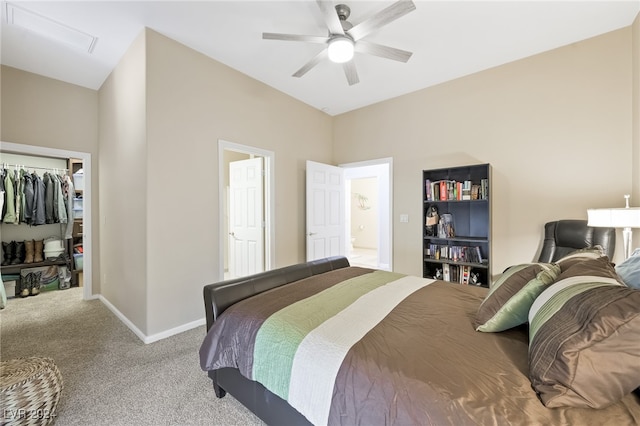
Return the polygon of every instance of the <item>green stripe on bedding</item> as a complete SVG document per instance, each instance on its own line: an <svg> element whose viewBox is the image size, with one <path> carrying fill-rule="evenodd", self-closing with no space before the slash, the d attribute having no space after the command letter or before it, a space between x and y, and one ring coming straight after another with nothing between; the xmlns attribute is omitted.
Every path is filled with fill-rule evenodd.
<svg viewBox="0 0 640 426"><path fill-rule="evenodd" d="M332 402L336 378L345 358L354 345L362 339L400 304L404 300L420 289L434 282L434 280L415 276L405 276L369 292L310 332L299 345L294 358L287 401L313 424L317 426L327 425Z"/></svg>
<svg viewBox="0 0 640 426"><path fill-rule="evenodd" d="M344 309L363 295L375 289L406 276L402 274L379 270L350 279L339 283L315 295L288 306L270 316L262 325L257 334L254 349L252 379L261 383L272 392L286 400L288 396L291 370L295 354L300 344L307 334L318 326Z"/></svg>
<svg viewBox="0 0 640 426"><path fill-rule="evenodd" d="M603 286L620 285L615 279L590 276L577 276L564 279L554 284L544 291L534 302L529 313L529 342L531 343L540 328L572 298L590 289Z"/></svg>

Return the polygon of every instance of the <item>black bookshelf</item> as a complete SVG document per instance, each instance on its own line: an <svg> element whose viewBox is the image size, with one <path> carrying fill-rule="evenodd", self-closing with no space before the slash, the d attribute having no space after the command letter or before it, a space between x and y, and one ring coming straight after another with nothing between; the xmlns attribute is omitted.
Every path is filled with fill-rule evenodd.
<svg viewBox="0 0 640 426"><path fill-rule="evenodd" d="M491 273L490 265L491 257L491 202L490 198L491 180L491 168L489 164L472 165L428 170L423 170L422 182L423 190L423 277L436 278L463 284L489 286ZM433 210L437 210L439 223L434 225ZM451 220L452 229L444 222Z"/></svg>

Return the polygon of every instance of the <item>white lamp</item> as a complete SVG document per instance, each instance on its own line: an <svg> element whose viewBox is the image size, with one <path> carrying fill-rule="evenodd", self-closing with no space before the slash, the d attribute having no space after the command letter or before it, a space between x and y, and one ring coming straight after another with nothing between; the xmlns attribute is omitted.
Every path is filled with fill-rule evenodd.
<svg viewBox="0 0 640 426"><path fill-rule="evenodd" d="M331 61L335 63L344 63L349 61L353 58L354 54L354 44L353 40L348 37L344 36L336 36L331 39L328 44L328 56Z"/></svg>
<svg viewBox="0 0 640 426"><path fill-rule="evenodd" d="M592 209L588 209L588 226L599 227L604 227L623 228L624 256L625 261L631 255L632 249L632 228L640 228L640 208L635 207L630 209L629 202L630 195L625 195L626 204L626 208Z"/></svg>

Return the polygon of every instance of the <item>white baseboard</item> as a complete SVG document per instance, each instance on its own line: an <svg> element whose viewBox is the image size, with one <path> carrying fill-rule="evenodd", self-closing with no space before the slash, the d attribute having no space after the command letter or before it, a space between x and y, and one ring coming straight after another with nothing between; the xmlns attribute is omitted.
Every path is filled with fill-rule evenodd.
<svg viewBox="0 0 640 426"><path fill-rule="evenodd" d="M145 337L143 340L146 344L155 342L169 337L198 327L206 324L206 317L201 319L197 320L168 330Z"/></svg>
<svg viewBox="0 0 640 426"><path fill-rule="evenodd" d="M99 300L111 311L137 336L144 342L145 342L146 337L144 333L136 327L133 323L102 295L99 295Z"/></svg>
<svg viewBox="0 0 640 426"><path fill-rule="evenodd" d="M158 333L148 336L146 335L138 328L123 314L110 302L106 298L101 295L96 297L112 312L139 338L146 344L152 343L192 329L206 324L206 318L204 318Z"/></svg>

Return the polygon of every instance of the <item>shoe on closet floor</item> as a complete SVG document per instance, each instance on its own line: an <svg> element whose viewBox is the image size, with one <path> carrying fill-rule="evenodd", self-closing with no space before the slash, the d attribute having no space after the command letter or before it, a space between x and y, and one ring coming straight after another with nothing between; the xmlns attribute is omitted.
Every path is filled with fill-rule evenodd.
<svg viewBox="0 0 640 426"><path fill-rule="evenodd" d="M25 257L24 262L25 264L29 264L34 262L34 240L27 240L24 242L25 248Z"/></svg>
<svg viewBox="0 0 640 426"><path fill-rule="evenodd" d="M35 240L34 243L34 257L33 261L37 263L38 262L43 262L44 260L44 240Z"/></svg>
<svg viewBox="0 0 640 426"><path fill-rule="evenodd" d="M32 274L30 290L30 295L33 296L40 294L40 284L42 272L34 272L30 274Z"/></svg>
<svg viewBox="0 0 640 426"><path fill-rule="evenodd" d="M1 264L3 266L5 266L10 265L15 255L15 241L12 241L8 243L2 241L3 255L3 260Z"/></svg>
<svg viewBox="0 0 640 426"><path fill-rule="evenodd" d="M32 274L34 273L29 273L22 277L21 276L20 284L21 288L20 293L20 298L24 298L29 296L31 291L31 286Z"/></svg>
<svg viewBox="0 0 640 426"><path fill-rule="evenodd" d="M12 259L10 264L14 265L15 264L20 264L24 263L25 257L25 242L23 241L18 241L16 242L15 243L15 250L13 259Z"/></svg>

